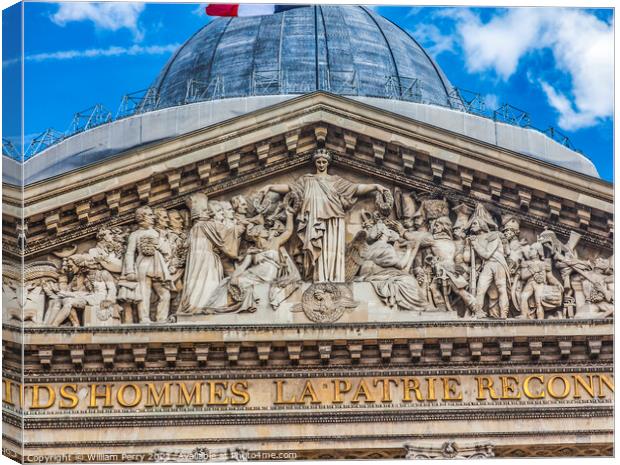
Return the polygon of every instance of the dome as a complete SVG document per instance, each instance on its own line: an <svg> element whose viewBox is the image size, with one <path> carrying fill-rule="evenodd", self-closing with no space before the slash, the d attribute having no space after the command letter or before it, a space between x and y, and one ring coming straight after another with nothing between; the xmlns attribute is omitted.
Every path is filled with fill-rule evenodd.
<svg viewBox="0 0 620 465"><path fill-rule="evenodd" d="M166 108L196 101L215 100L248 96L301 94L321 90L341 95L387 98L453 107L459 102L449 97L452 87L439 68L417 42L397 25L364 7L354 6L309 6L267 16L224 18L216 18L197 32L179 48L160 73L154 84L157 104L148 109Z"/></svg>
<svg viewBox="0 0 620 465"><path fill-rule="evenodd" d="M194 34L173 55L132 113L66 137L52 144L25 162L24 177L27 183L35 182L112 157L127 151L174 138L289 101L304 94L320 91L344 96L355 102L529 156L598 178L595 166L589 159L532 128L523 128L468 112L444 74L417 42L398 26L362 6L307 6L268 16L215 19ZM333 102L332 96L316 94L317 99ZM14 181L19 185L21 178L15 176Z"/></svg>

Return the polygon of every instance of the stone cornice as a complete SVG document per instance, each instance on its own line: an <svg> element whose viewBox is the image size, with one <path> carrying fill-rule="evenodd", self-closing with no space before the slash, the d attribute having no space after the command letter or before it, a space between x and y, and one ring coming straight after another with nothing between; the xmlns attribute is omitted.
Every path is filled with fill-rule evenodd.
<svg viewBox="0 0 620 465"><path fill-rule="evenodd" d="M49 416L45 418L26 417L4 412L6 422L26 429L72 429L100 427L109 428L129 427L133 428L140 427L192 426L205 425L240 425L337 423L397 422L464 421L535 419L539 420L555 418L589 418L613 416L613 404L597 406L585 406L581 405L531 409L527 407L506 409L497 408L474 409L470 408L434 409L422 409L418 407L400 410L372 411L365 409L350 412L333 409L323 409L312 412L285 412L255 413L251 414L227 412L206 415L201 412L196 412L161 415L156 414L110 415L96 417L72 415L68 416Z"/></svg>
<svg viewBox="0 0 620 465"><path fill-rule="evenodd" d="M318 366L310 367L306 366L272 367L274 366L232 367L214 367L209 369L209 375L200 379L236 380L269 379L304 379L350 377L359 376L362 368L364 377L376 377L473 376L512 375L547 374L582 375L587 372L589 374L605 374L613 371L612 358L604 360L564 360L531 362L493 361L461 363L457 362L402 364L378 364ZM126 369L114 367L113 371L82 369L57 370L29 370L17 373L9 369L5 370L4 377L17 383L32 382L35 378L37 383L103 383L126 382L176 382L197 380L196 367L188 367L184 368L172 367L144 370Z"/></svg>
<svg viewBox="0 0 620 465"><path fill-rule="evenodd" d="M226 332L230 334L238 333L241 337L247 337L247 332L262 331L271 334L275 331L281 332L286 341L286 332L295 335L292 339L299 339L300 330L304 332L306 339L320 339L317 334L313 335L312 332L320 333L337 330L348 331L351 335L362 330L379 330L398 331L404 329L418 329L424 332L425 337L432 337L431 328L466 328L468 337L481 337L485 336L498 337L498 329L502 328L508 331L507 336L542 336L550 334L549 329L553 328L553 336L576 335L612 335L614 326L613 319L566 319L520 320L513 319L499 320L492 319L482 320L456 320L396 322L338 323L277 324L243 325L220 325L216 323L201 324L141 325L137 324L101 327L59 327L55 328L2 324L3 331L26 336L40 334L47 341L57 333L64 342L69 337L85 334L101 335L108 343L112 334L122 335L123 341L127 342L126 335L133 334L133 342L139 342L140 333L164 333L171 343L174 339L173 333L183 338L186 334L192 340L196 340L195 332ZM415 337L414 333L409 332L409 337ZM152 340L149 334L146 340ZM5 333L5 339L10 336Z"/></svg>
<svg viewBox="0 0 620 465"><path fill-rule="evenodd" d="M52 377L72 375L96 377L113 367L118 375L129 376L146 367L150 373L168 373L183 374L201 367L227 377L225 370L242 373L246 370L286 371L294 375L319 367L323 370L357 368L372 369L459 370L492 369L499 366L517 370L525 366L563 370L570 366L609 368L613 355L613 322L602 320L543 320L530 323L516 320L502 321L453 321L385 324L277 325L235 326L180 325L174 326L132 326L97 328L25 328L24 334L5 325L3 334L5 369L21 374L22 346L26 353L25 373Z"/></svg>

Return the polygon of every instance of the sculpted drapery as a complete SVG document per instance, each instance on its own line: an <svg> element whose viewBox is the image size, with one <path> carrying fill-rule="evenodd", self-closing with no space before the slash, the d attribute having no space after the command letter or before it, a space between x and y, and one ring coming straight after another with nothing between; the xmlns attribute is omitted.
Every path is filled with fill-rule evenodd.
<svg viewBox="0 0 620 465"><path fill-rule="evenodd" d="M189 244L188 257L185 272L184 287L179 309L183 313L196 313L198 309L206 307L214 291L218 287L224 276L221 260L214 250L214 247L223 247L223 240L214 222L205 220L198 220L191 229L188 238Z"/></svg>
<svg viewBox="0 0 620 465"><path fill-rule="evenodd" d="M297 232L303 244L304 260L304 269L310 279L314 282L346 282L345 264L346 236L345 212L357 201L357 197L377 191L382 192L387 190L379 184L355 184L336 175L327 174L332 157L329 151L321 149L314 154L315 173L303 176L296 182L291 185L268 185L261 190L263 195L270 191L282 194L293 192L301 201L301 208L297 215Z"/></svg>
<svg viewBox="0 0 620 465"><path fill-rule="evenodd" d="M6 317L48 326L85 325L143 324L197 320L199 315L262 312L268 307L275 312L303 311L311 322L332 322L368 298L368 283L384 307L427 313L440 312L454 318L610 318L613 313L613 261L609 258L580 258L576 249L580 234L573 232L565 245L549 230L541 231L534 243L520 236L519 221L512 212L499 217L478 201L474 209L463 202L452 208L444 192L402 193L397 186L394 194L379 184L363 184L327 172L333 155L321 148L313 155L314 170L282 184L270 184L257 191L211 200L203 193L192 193L187 202L188 210L143 206L135 210L135 223L99 230L95 247L89 243L81 248L89 253L77 253L78 246L58 251L47 266L54 272L41 278L31 272L24 286L31 299L30 311L15 312L16 300L7 299ZM2 278L8 296L18 294L20 276ZM359 197L375 192L374 207L367 211L356 204ZM362 223L346 223L361 214Z"/></svg>
<svg viewBox="0 0 620 465"><path fill-rule="evenodd" d="M188 251L184 279L184 286L179 307L179 313L201 313L206 307L221 305L221 302L212 302L213 294L225 277L221 260L215 248L229 255L234 255L230 242L225 240L226 229L223 224L224 217L219 210L213 209L209 213L207 197L203 194L195 194L188 201L194 223L188 235Z"/></svg>
<svg viewBox="0 0 620 465"><path fill-rule="evenodd" d="M246 237L256 245L247 250L245 258L239 262L231 276L221 280L220 285L213 291L208 307L200 310L201 313L228 313L255 312L261 299L255 291L255 287L264 284L269 284L269 302L274 310L298 287L301 277L293 261L284 246L294 232L293 211L287 208L286 217L286 224L283 231L279 226L274 224L272 228L268 229L262 224L253 225L247 232ZM229 296L231 302L227 304Z"/></svg>
<svg viewBox="0 0 620 465"><path fill-rule="evenodd" d="M371 283L377 294L390 308L398 308L404 310L424 311L428 309L429 304L415 277L408 272L417 252L419 244L408 242L404 251L399 251L384 237L385 233L380 233L382 237L378 238L363 251L362 257L365 261L361 268L361 274L365 280ZM382 227L386 232L388 228Z"/></svg>
<svg viewBox="0 0 620 465"><path fill-rule="evenodd" d="M304 176L291 187L302 199L301 209L298 215L298 221L297 232L302 241L305 254L304 259L306 269L313 268L313 282L345 282L345 211L356 202L357 185L335 175L322 175L310 174Z"/></svg>

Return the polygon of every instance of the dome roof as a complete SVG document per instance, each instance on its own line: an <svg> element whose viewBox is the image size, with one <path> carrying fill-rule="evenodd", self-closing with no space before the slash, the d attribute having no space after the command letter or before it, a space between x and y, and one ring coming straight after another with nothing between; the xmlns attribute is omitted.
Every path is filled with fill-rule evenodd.
<svg viewBox="0 0 620 465"><path fill-rule="evenodd" d="M403 30L388 20L364 7L354 6L309 6L267 16L228 18L216 18L197 32L179 48L160 73L153 86L158 97L153 109L175 106L195 101L264 95L299 94L322 90L342 95L390 98L453 107L459 104L449 97L452 87L439 68L417 42Z"/></svg>

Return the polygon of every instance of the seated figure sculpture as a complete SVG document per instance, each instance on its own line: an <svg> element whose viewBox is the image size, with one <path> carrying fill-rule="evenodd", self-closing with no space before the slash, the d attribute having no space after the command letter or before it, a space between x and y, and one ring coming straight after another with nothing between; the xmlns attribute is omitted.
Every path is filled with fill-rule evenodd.
<svg viewBox="0 0 620 465"><path fill-rule="evenodd" d="M86 278L81 289L76 290L66 289L58 289L53 295L52 302L45 317L44 324L55 327L60 326L68 319L73 326L81 326L76 310L90 311L94 314L83 317L90 321L96 319L110 323L114 320L117 324L120 318L116 304L116 286L110 273L101 267L97 260L88 254L77 254L68 259L75 267L76 271L84 273Z"/></svg>
<svg viewBox="0 0 620 465"><path fill-rule="evenodd" d="M531 224L517 212L505 211L489 202L475 202L437 190L430 192L401 191L397 185L392 191L380 185L328 174L332 153L319 149L313 158L315 173L299 175L287 184L274 184L208 200L204 193L191 193L186 209L143 205L136 209L134 221L98 229L88 240L54 252L49 264L58 275L42 281L26 274L23 320L52 326L94 324L117 324L118 304L124 323L174 322L181 318L198 322L190 315L250 312L266 309L301 308L311 321L337 321L329 310L320 319L304 306L304 296L313 296L311 304L326 309L355 308L363 292L370 290L383 302L383 309L426 311L425 319L432 319L434 310L446 312L439 318L553 318L561 308L564 318L607 318L613 316L613 272L608 261L585 247L576 249L580 234L572 230L567 244L558 239L554 230L546 229L537 235ZM8 275L3 281L10 318L22 318L17 294L23 290ZM66 266L59 270L56 258L65 258ZM352 281L367 283L371 286L351 285ZM362 215L361 231L357 219Z"/></svg>
<svg viewBox="0 0 620 465"><path fill-rule="evenodd" d="M286 225L281 229L277 224L268 230L263 224L253 225L246 233L248 238L254 242L255 246L248 249L247 254L232 274L229 279L225 279L214 293L213 302L221 302L223 295L230 295L233 303L224 307L212 307L205 309L205 313L252 312L256 310L259 300L256 294L255 286L270 283L269 302L274 311L296 289L301 278L300 274L292 259L284 247L285 243L290 239L294 231L294 210L287 206L286 211Z"/></svg>
<svg viewBox="0 0 620 465"><path fill-rule="evenodd" d="M429 253L426 257L425 263L431 267L431 279L440 285L438 300L441 299L441 307L445 310L453 311L450 294L453 293L461 299L470 314L480 313L475 297L467 290L468 284L466 271L461 260L456 264L457 256L462 255L463 240L454 240L452 230L454 225L448 216L442 215L432 221L430 225L430 232L424 231L401 231L403 238L417 243L420 249L428 249Z"/></svg>
<svg viewBox="0 0 620 465"><path fill-rule="evenodd" d="M399 240L398 234L390 229L381 221L372 224L367 220L363 231L356 238L357 245L351 246L357 248L361 263L358 273L361 280L371 283L375 291L385 304L392 308L403 310L412 310L423 311L428 309L429 305L423 290L416 279L409 271L415 257L418 245L411 241L403 241L404 249L395 247L394 242ZM349 254L353 253L353 249L349 249ZM348 259L347 264L353 263ZM350 269L347 274L351 274Z"/></svg>
<svg viewBox="0 0 620 465"><path fill-rule="evenodd" d="M604 318L612 316L614 312L614 292L613 259L607 259L598 257L591 262L592 269L581 273L583 277L582 286L586 304L584 310L580 316L597 317L602 317Z"/></svg>

